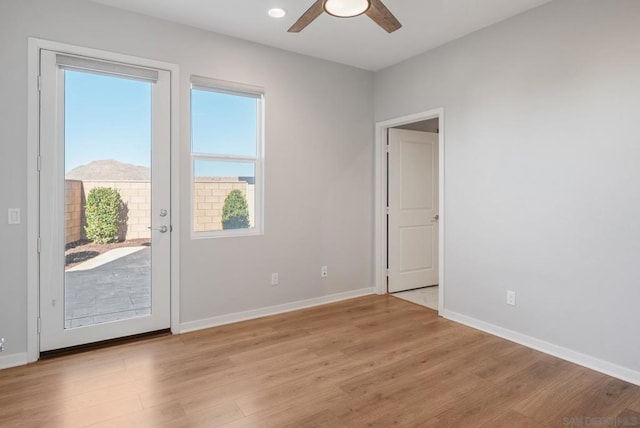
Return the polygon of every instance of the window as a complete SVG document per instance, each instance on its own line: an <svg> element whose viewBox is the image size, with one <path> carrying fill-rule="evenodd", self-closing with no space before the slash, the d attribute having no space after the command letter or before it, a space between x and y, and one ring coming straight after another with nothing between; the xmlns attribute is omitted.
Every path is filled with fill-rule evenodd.
<svg viewBox="0 0 640 428"><path fill-rule="evenodd" d="M199 237L232 236L262 233L262 214L264 115L264 92L261 88L199 77L191 77L191 144L192 178L192 236Z"/></svg>

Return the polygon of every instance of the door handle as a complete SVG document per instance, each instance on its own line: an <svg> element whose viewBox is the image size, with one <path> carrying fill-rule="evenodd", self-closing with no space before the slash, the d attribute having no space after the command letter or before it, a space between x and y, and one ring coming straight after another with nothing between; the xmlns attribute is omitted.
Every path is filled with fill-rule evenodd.
<svg viewBox="0 0 640 428"><path fill-rule="evenodd" d="M439 215L437 214L433 217L431 218L435 221L438 221L439 219Z"/></svg>
<svg viewBox="0 0 640 428"><path fill-rule="evenodd" d="M149 230L156 230L160 232L161 233L166 233L168 231L168 227L165 225L162 226L158 228L156 228L148 227Z"/></svg>

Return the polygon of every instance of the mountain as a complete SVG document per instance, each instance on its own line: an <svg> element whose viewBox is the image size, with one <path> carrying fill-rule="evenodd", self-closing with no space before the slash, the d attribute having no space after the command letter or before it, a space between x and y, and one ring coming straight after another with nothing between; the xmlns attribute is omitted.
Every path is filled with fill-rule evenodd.
<svg viewBox="0 0 640 428"><path fill-rule="evenodd" d="M88 181L96 180L99 181L124 180L150 180L150 168L142 166L124 163L114 160L97 160L85 165L79 166L66 173L65 179Z"/></svg>

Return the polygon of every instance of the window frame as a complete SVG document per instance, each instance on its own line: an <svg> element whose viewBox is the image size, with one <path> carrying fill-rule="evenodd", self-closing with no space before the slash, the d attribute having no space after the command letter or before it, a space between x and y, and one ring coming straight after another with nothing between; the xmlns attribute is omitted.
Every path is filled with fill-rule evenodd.
<svg viewBox="0 0 640 428"><path fill-rule="evenodd" d="M265 92L262 87L200 76L191 76L191 81L189 94L190 116L190 230L192 239L201 239L263 235L264 231L264 173L265 129ZM237 229L202 231L195 231L195 209L194 205L195 189L195 162L200 161L236 162L253 163L255 167L254 172L255 176L254 191L254 226L246 229ZM256 157L249 156L193 152L193 94L194 90L206 91L231 95L255 98L257 102L256 127Z"/></svg>

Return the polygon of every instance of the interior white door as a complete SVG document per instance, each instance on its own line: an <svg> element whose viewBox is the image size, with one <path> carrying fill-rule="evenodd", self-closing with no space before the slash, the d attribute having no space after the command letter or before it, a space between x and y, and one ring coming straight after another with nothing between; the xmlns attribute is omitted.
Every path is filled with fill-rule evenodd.
<svg viewBox="0 0 640 428"><path fill-rule="evenodd" d="M392 293L438 284L438 134L398 129L389 129L388 140L389 145L388 188L388 291Z"/></svg>
<svg viewBox="0 0 640 428"><path fill-rule="evenodd" d="M47 351L169 328L170 324L170 72L43 50L40 56L40 250L40 351ZM86 228L89 223L89 200L96 189L117 189L122 201L117 207L117 237L101 247L97 246L97 232L90 233ZM101 204L91 204L101 207L99 213L109 212ZM85 245L88 251L77 251ZM71 246L76 252L70 255Z"/></svg>

